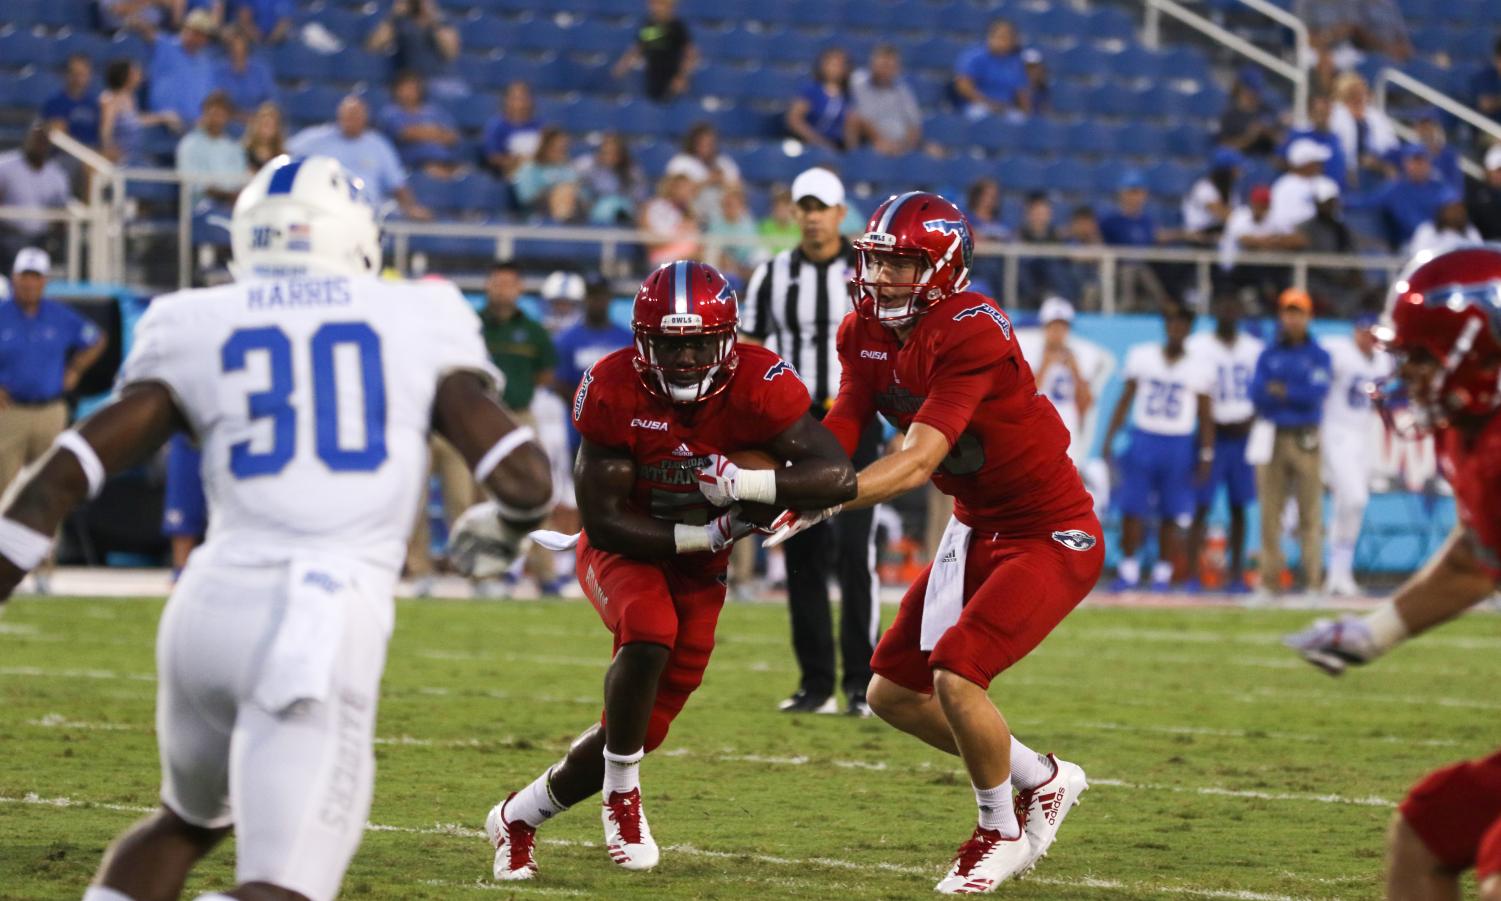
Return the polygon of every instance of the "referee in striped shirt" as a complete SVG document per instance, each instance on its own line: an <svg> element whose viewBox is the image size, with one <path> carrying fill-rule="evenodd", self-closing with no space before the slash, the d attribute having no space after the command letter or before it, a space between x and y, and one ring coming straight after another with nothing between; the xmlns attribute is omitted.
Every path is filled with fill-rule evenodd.
<svg viewBox="0 0 1501 901"><path fill-rule="evenodd" d="M876 581L872 508L841 514L785 542L792 640L802 677L798 690L778 706L785 711L870 715L864 692L871 677L870 660L880 629L879 598ZM813 416L822 419L838 393L841 369L835 345L839 323L852 308L846 283L855 265L855 251L838 231L846 212L844 188L838 177L825 168L810 168L793 180L791 193L801 234L799 245L761 264L750 278L740 327L746 338L766 345L792 364L810 390ZM836 664L828 583L831 569L836 569L842 595L840 641L845 679L836 687ZM879 456L880 426L872 422L852 459L857 471ZM842 687L844 706L834 691Z"/></svg>

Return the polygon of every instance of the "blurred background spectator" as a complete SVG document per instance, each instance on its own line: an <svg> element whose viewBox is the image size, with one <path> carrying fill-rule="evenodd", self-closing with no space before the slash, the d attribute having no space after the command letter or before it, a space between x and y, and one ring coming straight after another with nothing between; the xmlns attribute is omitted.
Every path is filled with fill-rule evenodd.
<svg viewBox="0 0 1501 901"><path fill-rule="evenodd" d="M217 57L213 42L217 25L210 11L200 8L188 12L179 35L160 34L155 37L149 69L150 88L149 107L154 112L175 114L181 123L193 122L198 116L203 100L213 88Z"/></svg>
<svg viewBox="0 0 1501 901"><path fill-rule="evenodd" d="M1051 80L1045 59L1040 51L1034 48L1027 48L1022 51L1021 56L1026 77L1026 93L1030 113L1047 113L1052 111L1052 97Z"/></svg>
<svg viewBox="0 0 1501 901"><path fill-rule="evenodd" d="M402 163L409 169L419 170L436 178L452 178L465 169L456 152L459 136L453 117L442 107L426 100L422 78L417 72L405 71L397 75L392 88L392 100L382 109L378 120L381 131L395 144Z"/></svg>
<svg viewBox="0 0 1501 901"><path fill-rule="evenodd" d="M178 16L175 11L178 6L177 0L99 0L99 13L101 23L106 30L111 32L123 30L134 32L149 39L161 28L177 28Z"/></svg>
<svg viewBox="0 0 1501 901"><path fill-rule="evenodd" d="M1276 179L1271 188L1270 215L1282 231L1290 232L1314 215L1316 206L1315 191L1327 176L1322 174L1330 155L1328 147L1305 137L1290 144L1287 151L1288 171Z"/></svg>
<svg viewBox="0 0 1501 901"><path fill-rule="evenodd" d="M256 108L247 125L243 141L247 166L250 172L257 172L265 163L286 152L284 123L279 106L273 102L264 102Z"/></svg>
<svg viewBox="0 0 1501 901"><path fill-rule="evenodd" d="M972 183L966 193L964 210L969 219L976 241L994 241L1001 242L1010 240L1011 232L1002 220L1002 196L999 184L994 178L982 178ZM975 258L971 270L972 276L983 284L990 294L998 294L1004 286L1005 259L998 257L980 256Z"/></svg>
<svg viewBox="0 0 1501 901"><path fill-rule="evenodd" d="M388 199L394 199L405 216L418 220L431 220L432 212L418 202L407 183L407 175L393 146L382 134L369 128L369 109L363 97L352 94L343 98L337 109L335 122L310 127L294 135L287 143L289 151L300 156L325 155L333 157L363 181L365 190L379 209Z"/></svg>
<svg viewBox="0 0 1501 901"><path fill-rule="evenodd" d="M1278 112L1265 100L1264 87L1259 70L1248 68L1241 70L1232 88L1230 104L1221 116L1216 139L1217 143L1249 155L1263 156L1274 152L1281 140L1282 128Z"/></svg>
<svg viewBox="0 0 1501 901"><path fill-rule="evenodd" d="M486 163L498 175L509 178L523 164L536 154L541 138L542 124L535 114L535 106L531 86L526 82L518 80L509 83L506 87L500 113L485 123L482 145Z"/></svg>
<svg viewBox="0 0 1501 901"><path fill-rule="evenodd" d="M1461 245L1481 242L1481 234L1469 221L1462 195L1446 185L1436 200L1437 207L1432 219L1417 226L1406 249L1407 253L1413 255L1426 251L1440 253Z"/></svg>
<svg viewBox="0 0 1501 901"><path fill-rule="evenodd" d="M42 122L36 122L28 130L20 148L0 153L0 205L62 209L72 197L67 172L52 156L50 132ZM61 247L58 229L44 220L0 220L0 267L8 267L18 251L27 246L55 250Z"/></svg>
<svg viewBox="0 0 1501 901"><path fill-rule="evenodd" d="M813 66L811 79L800 88L786 114L787 128L792 135L808 144L836 152L844 148L846 137L846 122L850 101L850 64L848 55L842 48L830 47L819 53Z"/></svg>
<svg viewBox="0 0 1501 901"><path fill-rule="evenodd" d="M1496 120L1501 121L1501 37L1497 37L1491 51L1491 58L1471 76L1469 83L1470 100L1478 110Z"/></svg>
<svg viewBox="0 0 1501 901"><path fill-rule="evenodd" d="M100 112L100 148L102 153L114 163L129 166L147 165L150 161L144 145L146 129L157 126L163 126L173 131L181 130L182 121L174 111L140 113L137 101L137 95L142 79L141 68L133 60L121 59L112 62L105 68L105 89L99 94Z"/></svg>
<svg viewBox="0 0 1501 901"><path fill-rule="evenodd" d="M549 126L543 129L535 157L522 164L512 177L511 184L517 202L523 209L534 210L539 208L545 195L556 185L567 182L576 184L580 175L571 163L568 133L556 126Z"/></svg>
<svg viewBox="0 0 1501 901"><path fill-rule="evenodd" d="M850 78L850 108L847 118L847 146L851 149L867 144L878 153L895 157L917 149L922 137L922 115L915 95L909 82L902 76L900 51L891 44L880 44L873 49L868 67L857 69Z"/></svg>
<svg viewBox="0 0 1501 901"><path fill-rule="evenodd" d="M1148 247L1175 242L1179 236L1177 229L1160 229L1154 215L1147 209L1148 191L1143 173L1129 169L1120 179L1116 207L1099 220L1099 230L1106 244L1124 247ZM1118 266L1123 288L1122 306L1126 309L1146 309L1143 299L1155 308L1174 301L1183 273L1171 265L1125 261Z"/></svg>
<svg viewBox="0 0 1501 901"><path fill-rule="evenodd" d="M1048 296L1079 297L1081 286L1072 262L1063 259L1044 257L1021 257L1018 270L1018 287L1022 301L1029 306L1039 303ZM1050 244L1065 243L1066 237L1056 226L1054 220L1054 203L1046 192L1036 191L1028 194L1025 200L1022 220L1017 230L1016 239L1024 243L1037 243Z"/></svg>
<svg viewBox="0 0 1501 901"><path fill-rule="evenodd" d="M99 124L100 114L98 92L94 86L93 66L88 56L73 52L67 59L64 82L61 90L47 99L41 107L41 116L51 131L63 131L84 145L95 148L99 145Z"/></svg>
<svg viewBox="0 0 1501 901"><path fill-rule="evenodd" d="M1390 250L1399 251L1408 244L1420 224L1432 221L1442 199L1448 190L1442 181L1434 174L1431 160L1423 145L1406 145L1401 152L1402 177L1387 185L1374 200L1374 206L1381 217Z"/></svg>
<svg viewBox="0 0 1501 901"><path fill-rule="evenodd" d="M579 184L575 179L554 184L545 191L530 220L532 224L559 226L580 226L588 224L588 211L583 201Z"/></svg>
<svg viewBox="0 0 1501 901"><path fill-rule="evenodd" d="M1285 161L1288 149L1296 140L1307 139L1324 146L1330 153L1324 165L1324 174L1334 180L1342 189L1350 185L1350 168L1339 137L1332 130L1329 124L1334 103L1325 95L1310 96L1308 122L1289 131L1277 154Z"/></svg>
<svg viewBox="0 0 1501 901"><path fill-rule="evenodd" d="M1470 220L1475 224L1483 239L1490 241L1501 240L1501 142L1488 148L1484 158L1485 179L1469 183L1467 194L1467 210Z"/></svg>
<svg viewBox="0 0 1501 901"><path fill-rule="evenodd" d="M1277 219L1274 213L1273 191L1264 185L1257 185L1249 191L1246 205L1235 207L1227 221L1220 243L1221 272L1227 272L1229 283L1233 288L1251 291L1256 296L1261 310L1268 310L1277 295L1286 285L1287 273L1284 267L1250 266L1238 263L1238 254L1243 251L1257 252L1274 250L1291 243L1289 236L1292 228Z"/></svg>
<svg viewBox="0 0 1501 901"><path fill-rule="evenodd" d="M246 179L247 167L244 147L226 132L231 119L232 105L227 95L216 91L205 98L200 117L195 128L182 137L176 148L176 168L179 173L200 180L190 194L194 205L203 200L223 214L228 212Z"/></svg>
<svg viewBox="0 0 1501 901"><path fill-rule="evenodd" d="M574 160L573 165L578 174L585 201L589 206L589 221L599 225L629 226L634 220L636 208L646 199L646 180L641 168L633 159L625 139L619 132L611 131L604 134L596 148Z"/></svg>
<svg viewBox="0 0 1501 901"><path fill-rule="evenodd" d="M989 24L984 42L964 51L956 61L953 89L970 119L979 119L994 114L1008 113L1025 115L1031 108L1027 88L1028 82L1015 25L1007 19L995 19Z"/></svg>
<svg viewBox="0 0 1501 901"><path fill-rule="evenodd" d="M233 104L237 120L245 123L263 103L278 101L278 91L270 68L260 54L255 51L246 32L239 27L229 27L222 32L225 54L215 62L212 87L227 94Z"/></svg>
<svg viewBox="0 0 1501 901"><path fill-rule="evenodd" d="M226 24L243 33L253 43L264 45L276 44L285 40L291 32L292 18L295 8L292 0L229 0L225 13Z"/></svg>
<svg viewBox="0 0 1501 901"><path fill-rule="evenodd" d="M1241 154L1232 148L1222 147L1215 150L1210 159L1208 172L1194 182L1182 203L1181 214L1185 240L1191 243L1212 246L1217 244L1236 200L1236 187L1244 160Z"/></svg>
<svg viewBox="0 0 1501 901"><path fill-rule="evenodd" d="M1330 179L1324 178L1317 181L1314 186L1315 214L1298 227L1288 242L1273 242L1273 249L1297 250L1323 254L1355 254L1360 250L1353 231L1345 221L1339 187ZM1334 315L1353 315L1359 312L1362 293L1366 288L1364 276L1360 269L1340 270L1312 266L1309 270L1307 288L1317 310Z"/></svg>
<svg viewBox="0 0 1501 901"><path fill-rule="evenodd" d="M1439 112L1430 106L1419 111L1413 122L1419 144L1426 149L1436 177L1458 193L1463 191L1465 178L1461 166L1459 153L1448 142Z"/></svg>
<svg viewBox="0 0 1501 901"><path fill-rule="evenodd" d="M758 223L758 231L763 241L763 250L770 255L792 247L798 243L800 236L800 229L797 223L789 187L785 184L779 184L773 187L768 212Z"/></svg>
<svg viewBox="0 0 1501 901"><path fill-rule="evenodd" d="M640 217L640 227L652 236L648 244L648 261L654 266L680 259L697 259L701 251L701 228L693 210L698 190L694 181L686 175L680 173L666 175L659 181L656 195L643 206Z"/></svg>
<svg viewBox="0 0 1501 901"><path fill-rule="evenodd" d="M707 219L706 236L740 239L755 239L759 233L757 223L749 208L744 190L739 184L728 186L721 192L719 206ZM763 256L754 243L728 244L712 263L731 275L745 280Z"/></svg>
<svg viewBox="0 0 1501 901"><path fill-rule="evenodd" d="M645 97L655 101L663 102L685 94L692 74L698 63L698 52L692 41L688 27L676 14L676 0L647 0L647 19L636 32L636 40L617 61L612 71L615 78L622 78L629 70L643 66L643 85Z"/></svg>
<svg viewBox="0 0 1501 901"><path fill-rule="evenodd" d="M453 65L463 47L458 29L446 22L436 0L395 0L390 17L382 21L371 33L367 41L367 49L377 53L391 53L391 72L412 71L422 76L435 97L454 99L469 95L469 85L455 70Z"/></svg>
<svg viewBox="0 0 1501 901"><path fill-rule="evenodd" d="M1100 246L1104 244L1097 215L1092 207L1082 203L1071 210L1067 229L1065 235L1066 243L1082 247ZM1066 263L1077 281L1078 289L1069 293L1078 300L1079 305L1088 308L1092 306L1097 307L1099 302L1098 270L1091 263L1084 261L1071 261Z"/></svg>
<svg viewBox="0 0 1501 901"><path fill-rule="evenodd" d="M1310 31L1310 41L1317 48L1334 48L1347 43L1362 50L1384 54L1401 62L1413 54L1405 20L1395 0L1298 0L1294 7L1295 14L1306 23Z"/></svg>
<svg viewBox="0 0 1501 901"><path fill-rule="evenodd" d="M1383 157L1398 148L1399 140L1388 116L1369 104L1369 90L1365 79L1355 72L1346 72L1336 81L1335 100L1330 117L1330 130L1338 137L1349 168L1348 186L1366 191L1389 176L1389 168Z"/></svg>
<svg viewBox="0 0 1501 901"><path fill-rule="evenodd" d="M707 220L719 207L719 200L724 190L741 184L741 170L731 157L721 151L718 133L712 123L698 122L689 128L683 139L681 150L667 161L665 173L669 175L684 175L692 181L697 189L694 213L701 220Z"/></svg>

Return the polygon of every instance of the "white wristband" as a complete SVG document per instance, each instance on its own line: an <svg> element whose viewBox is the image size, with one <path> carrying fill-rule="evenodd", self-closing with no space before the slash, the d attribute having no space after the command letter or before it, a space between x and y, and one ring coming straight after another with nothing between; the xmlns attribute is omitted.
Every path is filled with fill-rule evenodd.
<svg viewBox="0 0 1501 901"><path fill-rule="evenodd" d="M1370 631L1373 645L1383 653L1407 638L1411 632L1401 618L1392 602L1386 602L1365 616L1362 620Z"/></svg>
<svg viewBox="0 0 1501 901"><path fill-rule="evenodd" d="M94 449L77 431L71 429L61 432L54 442L54 447L68 450L74 455L86 478L88 485L88 499L93 500L101 492L106 478L105 467Z"/></svg>
<svg viewBox="0 0 1501 901"><path fill-rule="evenodd" d="M46 560L51 550L52 542L51 538L35 531L26 526L7 518L0 517L0 554L22 571L29 572Z"/></svg>
<svg viewBox="0 0 1501 901"><path fill-rule="evenodd" d="M710 551L712 547L706 527L681 524L675 524L674 529L674 540L677 554L684 554Z"/></svg>
<svg viewBox="0 0 1501 901"><path fill-rule="evenodd" d="M776 469L754 470L741 468L735 476L733 488L734 497L741 501L774 504L776 497Z"/></svg>
<svg viewBox="0 0 1501 901"><path fill-rule="evenodd" d="M504 435L488 450L475 467L473 473L476 480L481 483L485 482L502 460L521 445L536 438L535 432L528 426L520 426Z"/></svg>

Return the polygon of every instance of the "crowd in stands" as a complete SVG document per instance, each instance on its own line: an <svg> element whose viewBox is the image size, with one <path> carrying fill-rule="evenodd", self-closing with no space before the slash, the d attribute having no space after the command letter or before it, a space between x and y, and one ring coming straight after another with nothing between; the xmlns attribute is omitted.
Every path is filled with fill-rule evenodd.
<svg viewBox="0 0 1501 901"><path fill-rule="evenodd" d="M462 31L434 0L398 0L368 31L363 46L389 60L387 80L331 101L330 120L290 133L266 53L277 45L314 40L295 28L289 0L100 0L103 25L150 41L149 61L104 60L101 89L89 55L70 56L61 91L38 106L39 119L121 164L159 165L173 135L172 164L204 182L194 191L201 208L222 211L247 173L281 151L333 155L361 177L373 196L411 220L456 214L426 199L421 187L470 179L500 188L497 212L458 209L457 214L542 225L639 227L652 235L647 260L699 255L707 239L743 242L760 236L784 246L792 229L786 196L746 182L736 159L744 145L724 146L712 121L695 123L660 169L635 158L631 137L612 129L571 132L542 113L526 78L507 84L489 121L477 121L472 106L492 102L465 79ZM1219 277L1271 292L1274 280L1235 261L1247 251L1406 252L1470 238L1501 238L1501 157L1483 152L1487 177L1465 183L1454 122L1431 109L1401 116L1419 138L1405 143L1391 118L1372 104L1366 79L1341 63L1349 52L1380 52L1399 59L1412 48L1394 3L1303 1L1315 34L1314 96L1302 117L1252 68L1238 72L1199 177L1181 195L1181 211L1165 208L1145 172L1127 166L1113 181L1114 203L1072 207L1063 222L1056 197L1030 188L1019 192L1021 219L1008 222L1006 171L943 187L965 193L981 240L1090 245L1219 247ZM817 53L799 90L783 99L785 133L839 168L842 154L869 154L901 162L903 175L963 151L935 140L925 127L939 110L919 101L897 45L879 43L858 61L836 40ZM948 107L971 121L1045 121L1053 100L1048 59L1009 19L994 19L977 42L954 58ZM633 40L623 36L610 71L622 88L665 104L694 96L703 59L673 0L648 0ZM1094 278L1087 263L1026 259L1018 280L1024 303L1058 292L1089 304ZM1147 301L1180 292L1191 275L1177 266L1126 267ZM1492 59L1472 77L1470 98L1482 112L1501 116L1501 46L1498 40ZM730 243L716 262L738 275L776 248ZM1322 312L1344 312L1354 294L1331 287L1350 279L1329 277L1314 297ZM1000 266L981 265L980 277L1001 279ZM0 179L0 203L16 199Z"/></svg>

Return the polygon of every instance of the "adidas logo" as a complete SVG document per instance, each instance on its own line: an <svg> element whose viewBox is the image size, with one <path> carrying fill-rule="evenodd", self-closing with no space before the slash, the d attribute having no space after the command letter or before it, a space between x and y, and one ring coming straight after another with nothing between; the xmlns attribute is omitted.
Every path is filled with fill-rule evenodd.
<svg viewBox="0 0 1501 901"><path fill-rule="evenodd" d="M1053 792L1040 796L1038 800L1042 815L1049 825L1055 825L1063 806L1066 790L1061 788Z"/></svg>
<svg viewBox="0 0 1501 901"><path fill-rule="evenodd" d="M674 456L686 457L690 457L694 455L693 453L685 443L680 443L672 452Z"/></svg>
<svg viewBox="0 0 1501 901"><path fill-rule="evenodd" d="M943 555L938 562L941 564L946 563L953 563L957 562L957 551L951 548L948 552Z"/></svg>

